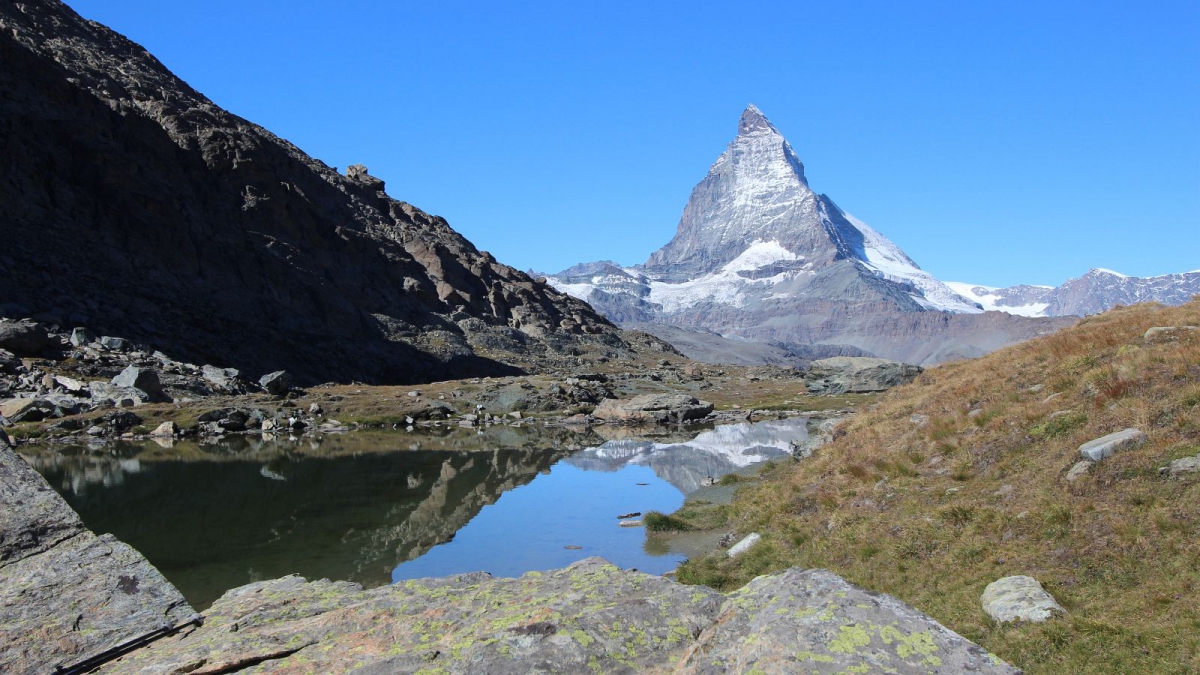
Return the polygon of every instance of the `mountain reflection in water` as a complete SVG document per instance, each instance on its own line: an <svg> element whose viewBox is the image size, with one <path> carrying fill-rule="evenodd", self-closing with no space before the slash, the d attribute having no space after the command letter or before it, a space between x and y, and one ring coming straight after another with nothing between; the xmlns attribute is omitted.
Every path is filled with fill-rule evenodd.
<svg viewBox="0 0 1200 675"><path fill-rule="evenodd" d="M723 425L702 433L689 441L674 443L632 438L617 438L575 454L565 461L585 470L613 471L629 464L647 465L661 478L672 484L685 495L701 487L706 479L715 479L751 465L791 455L793 442L807 439L807 418L792 418L784 420Z"/></svg>
<svg viewBox="0 0 1200 675"><path fill-rule="evenodd" d="M643 532L616 527L618 497L629 486L645 483L627 496L634 510L672 509L707 476L717 477L749 463L784 454L789 441L804 432L803 420L717 427L686 443L608 440L591 431L501 426L482 430L445 428L412 432L365 432L298 439L233 436L214 443L177 442L164 447L150 441L98 447L24 447L26 459L61 493L92 530L111 533L141 551L198 608L206 607L226 590L250 582L289 574L356 581L368 587L388 584L404 561L420 561L407 567L428 576L479 569L508 574L560 565L565 545L594 542L572 556L602 555L634 565L656 566L642 550ZM555 529L556 506L570 500L576 518ZM678 561L664 559L657 566L672 568Z"/></svg>

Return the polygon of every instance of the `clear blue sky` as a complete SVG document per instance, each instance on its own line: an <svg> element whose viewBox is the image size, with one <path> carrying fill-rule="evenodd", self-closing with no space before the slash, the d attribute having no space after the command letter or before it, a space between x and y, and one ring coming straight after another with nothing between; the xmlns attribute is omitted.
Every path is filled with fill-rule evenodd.
<svg viewBox="0 0 1200 675"><path fill-rule="evenodd" d="M671 239L688 194L735 133L737 117L748 102L756 103L788 138L804 162L811 186L888 236L938 278L988 284L1057 283L1095 266L1146 276L1200 268L1200 1L1145 2L696 2L338 2L237 0L68 0L73 7L142 43L172 70L219 104L274 131L334 167L361 162L387 181L390 194L445 217L476 245L517 268L555 271L576 262L605 258L634 264Z"/></svg>

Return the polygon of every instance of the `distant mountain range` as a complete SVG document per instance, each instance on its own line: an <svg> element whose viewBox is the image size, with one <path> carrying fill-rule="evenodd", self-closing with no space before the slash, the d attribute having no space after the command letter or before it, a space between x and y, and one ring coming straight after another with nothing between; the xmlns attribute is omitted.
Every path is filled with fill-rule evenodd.
<svg viewBox="0 0 1200 675"><path fill-rule="evenodd" d="M615 322L625 325L708 331L703 342L719 361L722 346L713 346L712 334L730 341L722 345L743 358L745 341L768 342L787 352L801 347L805 357L833 354L869 354L916 363L931 363L977 355L1065 326L1071 321L986 311L982 303L927 273L890 240L809 187L803 165L787 141L755 105L748 106L741 116L737 135L692 192L674 238L642 264L626 267L607 261L580 264L546 277L556 288L585 300ZM677 343L677 347L697 359L702 357ZM669 330L655 333L670 341Z"/></svg>
<svg viewBox="0 0 1200 675"><path fill-rule="evenodd" d="M1200 293L1200 270L1150 277L1133 277L1102 268L1095 268L1080 277L1071 279L1057 287L1020 285L1004 288L997 288L958 282L945 282L948 286L965 298L980 305L985 309L1026 316L1083 316L1102 312L1115 306L1154 301L1169 305L1180 305Z"/></svg>

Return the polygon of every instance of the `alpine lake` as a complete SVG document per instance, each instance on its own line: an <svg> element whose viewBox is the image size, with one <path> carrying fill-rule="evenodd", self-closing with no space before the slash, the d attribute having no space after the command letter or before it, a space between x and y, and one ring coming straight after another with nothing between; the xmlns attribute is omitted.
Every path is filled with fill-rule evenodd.
<svg viewBox="0 0 1200 675"><path fill-rule="evenodd" d="M110 533L142 552L197 609L205 609L225 591L251 582L295 574L311 579L350 580L369 588L406 579L485 571L501 577L561 567L586 557L600 556L619 566L661 575L677 567L688 555L631 523L649 510L669 513L681 507L687 495L733 472L748 473L764 462L790 457L792 442L807 438L807 417L637 434L617 428L572 429L531 424L482 428L433 427L402 431L367 431L299 437L228 436L212 442L154 441L49 448L27 458L96 533Z"/></svg>

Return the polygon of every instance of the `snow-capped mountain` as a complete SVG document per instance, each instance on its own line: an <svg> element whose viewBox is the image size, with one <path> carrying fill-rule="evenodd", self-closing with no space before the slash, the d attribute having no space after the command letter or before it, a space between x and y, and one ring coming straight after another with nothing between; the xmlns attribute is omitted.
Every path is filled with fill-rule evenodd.
<svg viewBox="0 0 1200 675"><path fill-rule="evenodd" d="M1132 277L1107 269L1095 268L1080 277L1071 279L1057 287L1020 285L1006 288L997 288L957 282L945 282L948 286L968 300L977 303L987 309L1025 316L1083 316L1102 312L1115 306L1154 301L1169 305L1181 304L1200 294L1200 270L1149 277Z"/></svg>
<svg viewBox="0 0 1200 675"><path fill-rule="evenodd" d="M691 193L674 237L643 264L625 267L609 261L577 265L547 278L557 289L585 300L617 323L659 323L709 330L731 339L852 349L916 363L980 354L1049 329L1045 323L1003 316L981 319L985 307L929 275L890 240L810 188L803 165L789 143L756 106L749 105L741 115L736 136Z"/></svg>
<svg viewBox="0 0 1200 675"><path fill-rule="evenodd" d="M829 197L815 193L808 184L802 163L787 141L756 107L750 104L742 114L735 139L711 167L706 177L694 188L672 241L651 255L643 269L651 283L648 301L662 304L664 312L674 312L708 300L737 306L756 290L772 295L796 290L821 270L843 260L854 262L869 273L896 284L897 289L925 308L962 312L982 311L919 268L896 244L838 207Z"/></svg>

